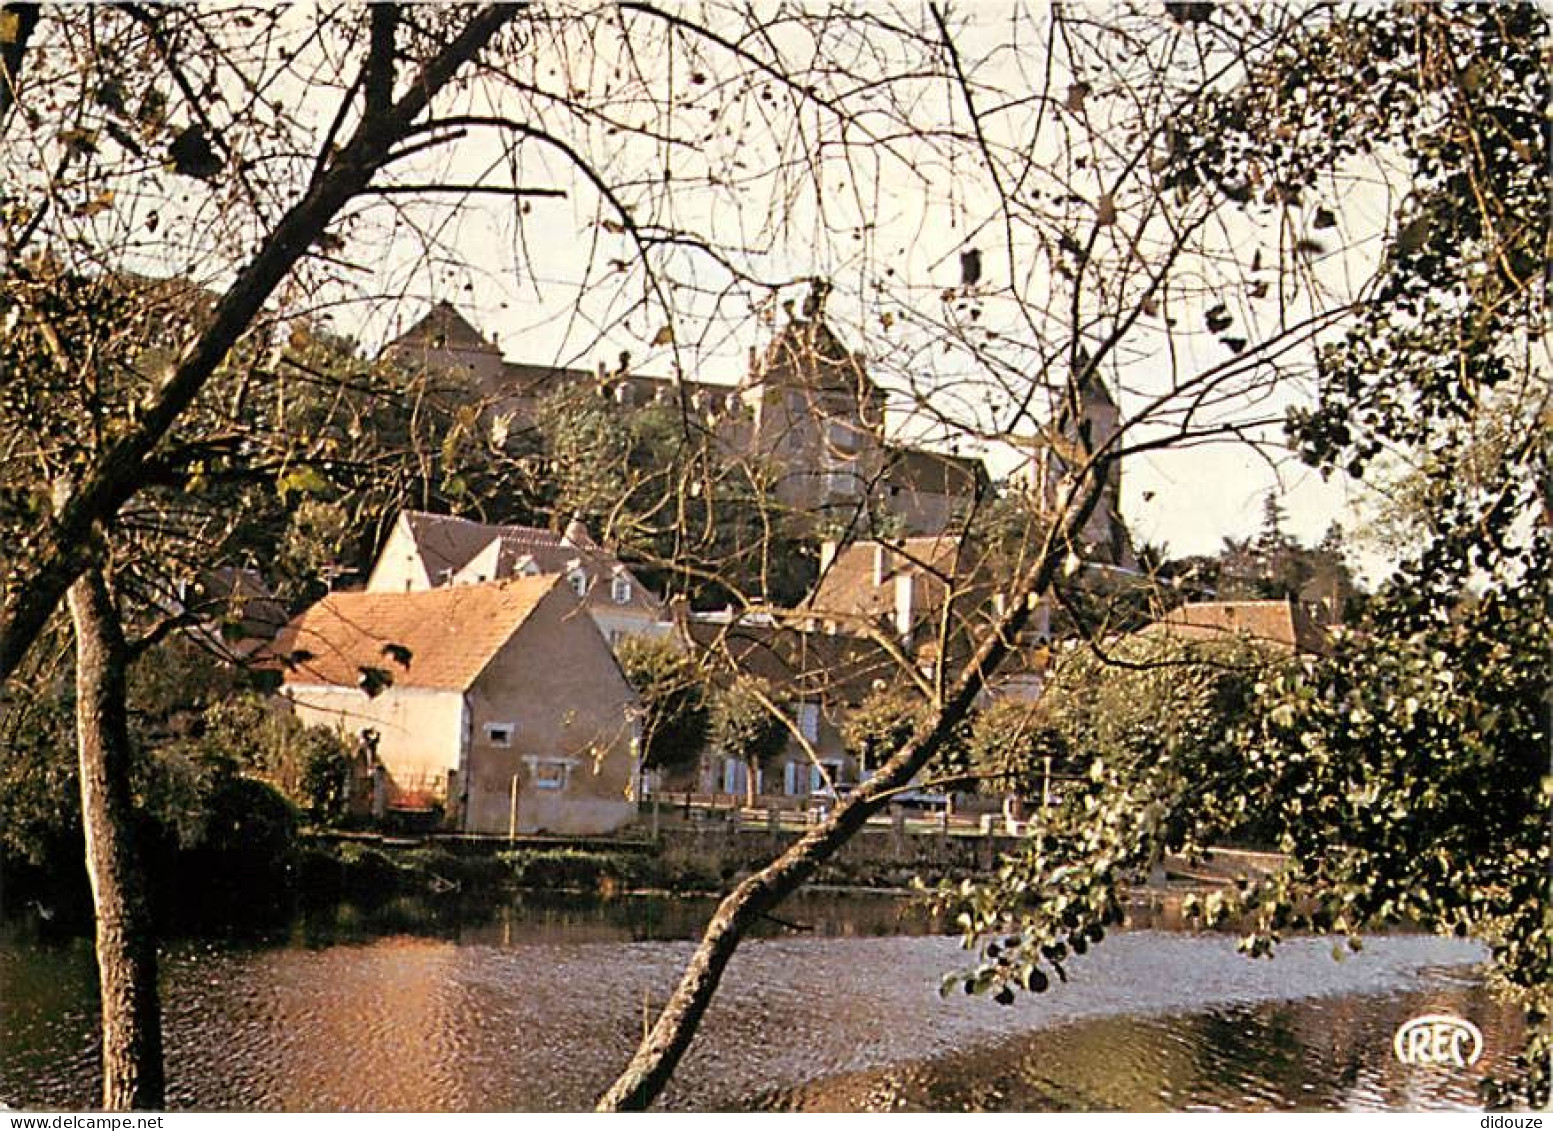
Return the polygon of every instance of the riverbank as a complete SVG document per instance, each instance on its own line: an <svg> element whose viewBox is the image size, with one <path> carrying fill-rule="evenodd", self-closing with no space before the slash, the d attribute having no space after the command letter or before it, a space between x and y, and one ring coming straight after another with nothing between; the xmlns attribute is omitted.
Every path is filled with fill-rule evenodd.
<svg viewBox="0 0 1553 1131"><path fill-rule="evenodd" d="M783 830L698 827L660 830L656 838L567 842L535 837L513 843L489 838L431 837L417 840L361 834L322 834L305 840L300 859L299 886L309 899L381 898L394 895L547 890L588 894L659 893L677 895L718 895L781 854L800 834ZM1021 842L1015 837L990 833L973 837L866 830L853 838L806 886L843 890L906 893L937 884L986 877ZM1222 848L1206 861L1165 860L1141 885L1158 892L1230 883L1238 876L1266 875L1281 859L1273 854Z"/></svg>
<svg viewBox="0 0 1553 1131"><path fill-rule="evenodd" d="M623 835L585 840L532 837L515 839L445 835L404 836L361 831L296 830L282 840L234 843L224 854L159 854L151 860L160 931L165 934L263 932L342 903L370 907L401 899L468 909L522 892L555 892L608 897L643 892L678 897L718 897L780 854L803 833L776 823L701 821L626 830ZM971 836L962 831L906 831L898 825L865 828L816 874L808 886L844 891L904 893L987 876L1021 841L992 828ZM11 898L0 910L7 919L38 917L53 934L83 934L92 928L90 897L77 861L69 870L32 868L28 883L9 883ZM1270 856L1229 851L1210 865L1160 867L1139 886L1157 893L1182 891L1181 879L1196 887L1266 870Z"/></svg>
<svg viewBox="0 0 1553 1131"><path fill-rule="evenodd" d="M304 838L300 848L298 882L306 896L327 898L466 890L549 890L606 894L649 891L696 895L721 893L789 847L801 834L780 829L711 827L661 829L655 838L567 842L538 838L509 842L491 838L435 837L412 839L359 834L320 834ZM997 834L973 837L908 834L869 830L857 835L816 875L815 883L838 887L896 891L909 890L917 879L932 884L982 876L993 868L1001 854L1016 847L1018 839Z"/></svg>

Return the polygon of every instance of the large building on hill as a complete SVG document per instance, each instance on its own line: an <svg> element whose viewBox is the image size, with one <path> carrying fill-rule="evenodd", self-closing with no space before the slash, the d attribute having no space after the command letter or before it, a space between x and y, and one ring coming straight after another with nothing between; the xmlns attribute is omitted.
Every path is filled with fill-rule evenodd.
<svg viewBox="0 0 1553 1131"><path fill-rule="evenodd" d="M892 534L937 534L951 528L991 486L981 460L889 442L885 427L885 394L868 376L862 359L847 349L823 316L823 290L817 290L762 351L752 349L748 370L737 383L676 382L629 373L625 357L618 366L588 370L511 362L449 303L441 302L382 350L384 360L461 381L494 413L505 413L521 424L532 421L544 396L563 388L588 388L625 410L658 403L682 404L734 457L756 456L769 474L773 500L821 526L872 535L881 521Z"/></svg>

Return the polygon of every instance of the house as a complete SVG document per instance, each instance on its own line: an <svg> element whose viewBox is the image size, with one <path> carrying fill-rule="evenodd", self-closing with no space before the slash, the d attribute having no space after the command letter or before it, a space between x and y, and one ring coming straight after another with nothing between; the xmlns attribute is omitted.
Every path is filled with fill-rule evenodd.
<svg viewBox="0 0 1553 1131"><path fill-rule="evenodd" d="M670 628L663 603L614 554L595 543L582 523L574 519L561 534L540 528L482 523L462 518L404 510L397 518L373 568L366 587L369 593L416 592L446 586L474 585L516 577L561 574L612 647L631 635L668 635Z"/></svg>
<svg viewBox="0 0 1553 1131"><path fill-rule="evenodd" d="M816 632L795 624L778 623L766 614L702 613L683 619L678 626L684 645L706 658L710 671L735 671L764 681L787 714L795 733L778 756L756 771L755 793L805 798L826 784L854 784L862 779L864 768L846 748L842 733L847 713L876 689L890 684L901 674L895 660L874 641L848 634ZM702 756L696 786L706 792L744 795L748 790L749 766L710 747Z"/></svg>
<svg viewBox="0 0 1553 1131"><path fill-rule="evenodd" d="M805 605L829 631L860 632L883 629L902 643L917 647L937 639L947 599L955 598L956 627L965 627L968 619L984 625L1002 609L1002 597L978 548L955 537L944 534L884 540L864 540L842 545L826 541L821 547L819 580ZM1037 607L1026 632L1034 639L1045 639L1049 617L1045 604Z"/></svg>
<svg viewBox="0 0 1553 1131"><path fill-rule="evenodd" d="M598 629L565 579L553 574L474 584L395 592L332 593L294 620L277 639L273 652L284 668L281 692L304 723L329 726L372 744L386 780L389 805L415 809L441 804L448 828L475 833L599 834L616 829L633 818L635 696Z"/></svg>
<svg viewBox="0 0 1553 1131"><path fill-rule="evenodd" d="M1193 642L1242 638L1283 651L1307 655L1318 655L1327 652L1327 639L1321 623L1308 607L1288 599L1273 600L1219 601L1189 603L1172 610L1141 631L1149 635L1162 635Z"/></svg>

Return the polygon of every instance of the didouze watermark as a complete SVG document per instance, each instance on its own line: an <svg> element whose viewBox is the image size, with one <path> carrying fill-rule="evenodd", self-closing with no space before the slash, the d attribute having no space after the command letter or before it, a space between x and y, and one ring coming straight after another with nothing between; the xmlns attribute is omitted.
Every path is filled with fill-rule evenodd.
<svg viewBox="0 0 1553 1131"><path fill-rule="evenodd" d="M1393 1039L1393 1047L1396 1057L1402 1064L1417 1067L1470 1067L1481 1058L1483 1051L1483 1038L1480 1030L1471 1022L1463 1018L1447 1014L1428 1014L1412 1018L1399 1027Z"/></svg>

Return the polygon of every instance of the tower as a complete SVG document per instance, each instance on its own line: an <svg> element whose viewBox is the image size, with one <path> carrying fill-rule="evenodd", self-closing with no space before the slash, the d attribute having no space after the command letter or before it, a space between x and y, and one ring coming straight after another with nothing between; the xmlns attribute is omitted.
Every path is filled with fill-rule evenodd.
<svg viewBox="0 0 1553 1131"><path fill-rule="evenodd" d="M1030 465L1031 485L1044 510L1053 513L1065 498L1074 477L1093 457L1111 452L1120 431L1120 409L1100 378L1093 375L1080 393L1076 413L1070 403L1065 403L1055 418L1055 441L1033 456ZM1097 560L1129 570L1138 567L1121 514L1121 464L1116 458L1106 463L1101 495L1082 530L1081 539Z"/></svg>

